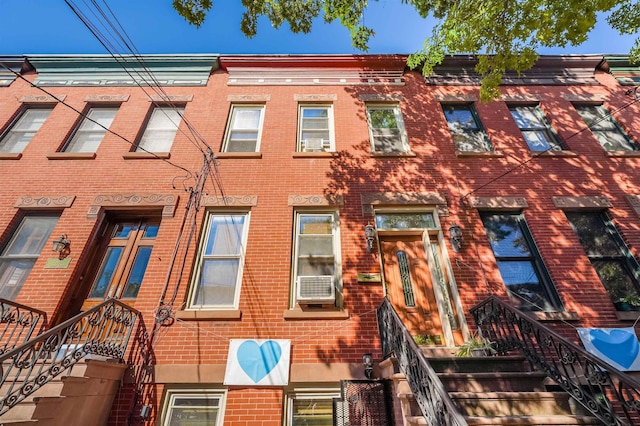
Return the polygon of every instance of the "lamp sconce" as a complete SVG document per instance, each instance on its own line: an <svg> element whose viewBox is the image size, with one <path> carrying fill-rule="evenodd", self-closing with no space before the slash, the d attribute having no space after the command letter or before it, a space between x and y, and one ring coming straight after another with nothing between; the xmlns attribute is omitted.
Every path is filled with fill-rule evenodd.
<svg viewBox="0 0 640 426"><path fill-rule="evenodd" d="M67 235L62 235L59 239L54 241L52 249L59 254L59 259L61 260L66 258L71 252L70 248L71 240L67 239Z"/></svg>
<svg viewBox="0 0 640 426"><path fill-rule="evenodd" d="M462 231L459 225L452 225L449 229L450 239L451 245L454 253L458 253L462 246L463 240L463 236Z"/></svg>
<svg viewBox="0 0 640 426"><path fill-rule="evenodd" d="M376 236L376 232L375 227L371 224L367 224L364 229L366 245L367 252L370 253L373 251L373 248Z"/></svg>
<svg viewBox="0 0 640 426"><path fill-rule="evenodd" d="M365 376L368 380L372 378L373 368L373 358L371 353L366 353L362 355L362 360L364 368L364 372Z"/></svg>

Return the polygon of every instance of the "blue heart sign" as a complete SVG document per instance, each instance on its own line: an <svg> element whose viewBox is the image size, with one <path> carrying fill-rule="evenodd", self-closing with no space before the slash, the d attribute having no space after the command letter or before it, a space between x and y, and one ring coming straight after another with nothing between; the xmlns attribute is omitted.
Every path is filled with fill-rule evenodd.
<svg viewBox="0 0 640 426"><path fill-rule="evenodd" d="M633 326L628 328L578 328L578 333L587 351L605 361L621 371L640 371L640 345Z"/></svg>
<svg viewBox="0 0 640 426"><path fill-rule="evenodd" d="M288 379L290 359L290 340L232 339L230 342L228 359L224 382L225 385L266 386L284 386L288 384Z"/></svg>

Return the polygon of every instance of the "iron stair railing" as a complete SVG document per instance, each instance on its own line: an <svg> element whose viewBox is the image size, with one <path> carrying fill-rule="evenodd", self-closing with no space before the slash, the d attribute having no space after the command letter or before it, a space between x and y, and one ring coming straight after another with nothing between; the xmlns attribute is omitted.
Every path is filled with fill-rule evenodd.
<svg viewBox="0 0 640 426"><path fill-rule="evenodd" d="M123 360L134 326L139 315L138 311L115 299L110 299L64 322L0 356L1 389L0 398L0 416L57 376L70 370L72 366L89 354L96 355Z"/></svg>
<svg viewBox="0 0 640 426"><path fill-rule="evenodd" d="M6 353L21 344L29 340L34 332L40 332L46 324L46 313L42 311L4 299L0 299L0 354Z"/></svg>
<svg viewBox="0 0 640 426"><path fill-rule="evenodd" d="M482 335L495 343L497 351L501 354L517 349L526 357L533 367L543 372L565 390L572 395L574 399L605 424L615 426L640 424L640 382L618 370L569 341L524 313L509 305L495 296L491 296L470 310Z"/></svg>
<svg viewBox="0 0 640 426"><path fill-rule="evenodd" d="M437 375L404 325L387 298L386 297L377 311L378 325L381 338L383 357L388 357L393 354L397 359L400 370L404 374L412 392L428 424L433 426L448 425L467 426L467 422L454 404Z"/></svg>

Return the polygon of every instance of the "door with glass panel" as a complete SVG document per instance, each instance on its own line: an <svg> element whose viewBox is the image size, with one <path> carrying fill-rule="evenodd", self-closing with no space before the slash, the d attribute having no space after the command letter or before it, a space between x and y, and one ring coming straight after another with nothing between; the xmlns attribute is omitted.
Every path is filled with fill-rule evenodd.
<svg viewBox="0 0 640 426"><path fill-rule="evenodd" d="M120 299L133 307L145 274L159 226L159 219L123 219L114 221L107 226L94 264L98 268L90 273L91 285L81 310L88 309L110 298Z"/></svg>
<svg viewBox="0 0 640 426"><path fill-rule="evenodd" d="M403 322L411 334L423 336L433 344L441 345L445 343L440 315L433 288L431 276L421 235L386 235L380 237L380 242L384 268L384 273L388 297Z"/></svg>

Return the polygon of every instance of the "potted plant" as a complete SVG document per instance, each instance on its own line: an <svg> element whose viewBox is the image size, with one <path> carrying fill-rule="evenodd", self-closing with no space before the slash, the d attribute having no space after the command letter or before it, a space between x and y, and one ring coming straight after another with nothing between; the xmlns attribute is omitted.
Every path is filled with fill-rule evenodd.
<svg viewBox="0 0 640 426"><path fill-rule="evenodd" d="M627 295L627 296L619 298L617 302L613 303L618 311L633 311L640 310L640 296L636 295Z"/></svg>
<svg viewBox="0 0 640 426"><path fill-rule="evenodd" d="M456 357L486 356L492 355L497 353L493 346L493 342L492 342L477 334L473 334L468 340L459 347L456 353Z"/></svg>

